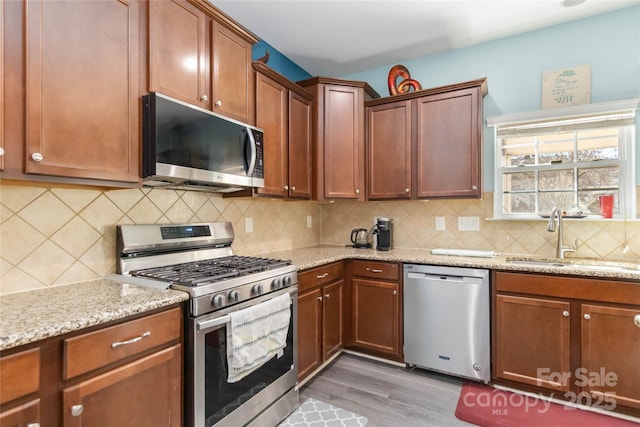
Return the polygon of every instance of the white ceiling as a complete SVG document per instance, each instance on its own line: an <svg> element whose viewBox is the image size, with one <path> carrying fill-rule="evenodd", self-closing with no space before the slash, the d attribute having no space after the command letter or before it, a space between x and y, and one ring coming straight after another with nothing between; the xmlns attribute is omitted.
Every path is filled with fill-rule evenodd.
<svg viewBox="0 0 640 427"><path fill-rule="evenodd" d="M339 77L436 53L468 46L581 18L640 3L640 0L590 0L572 7L564 7L561 0L427 0L415 1L391 0L209 0L217 7L314 76Z"/></svg>

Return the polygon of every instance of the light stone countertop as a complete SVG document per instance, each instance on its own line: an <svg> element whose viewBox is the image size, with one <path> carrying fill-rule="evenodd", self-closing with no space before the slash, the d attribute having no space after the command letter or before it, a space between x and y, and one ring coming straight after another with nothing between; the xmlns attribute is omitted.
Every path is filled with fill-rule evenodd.
<svg viewBox="0 0 640 427"><path fill-rule="evenodd" d="M640 264L627 262L621 263L637 267L637 270L611 271L585 268L591 261L578 259L566 260L578 264L582 267L578 269L570 264L564 266L542 265L527 265L512 263L506 260L512 256L500 255L490 258L463 256L432 255L430 250L394 249L387 251L379 251L372 249L356 249L351 247L337 246L317 246L269 253L261 256L284 259L290 259L300 270L304 270L332 262L348 259L361 259L447 266L495 269L511 271L519 271L615 279L637 281L640 285Z"/></svg>
<svg viewBox="0 0 640 427"><path fill-rule="evenodd" d="M89 327L105 323L185 301L189 298L188 293L172 290L162 290L126 284L121 284L108 280L96 280L74 284L0 295L0 351Z"/></svg>

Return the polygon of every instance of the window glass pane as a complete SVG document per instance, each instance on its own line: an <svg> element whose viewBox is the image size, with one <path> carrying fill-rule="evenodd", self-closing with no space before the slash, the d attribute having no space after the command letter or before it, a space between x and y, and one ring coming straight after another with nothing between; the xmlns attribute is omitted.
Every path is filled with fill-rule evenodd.
<svg viewBox="0 0 640 427"><path fill-rule="evenodd" d="M518 193L514 194L503 194L503 209L504 213L535 213L535 193Z"/></svg>
<svg viewBox="0 0 640 427"><path fill-rule="evenodd" d="M601 195L614 194L614 203L613 212L614 214L619 213L619 202L618 204L619 196L618 191L580 191L578 197L579 195L579 204L584 213L600 215L600 209L599 196Z"/></svg>
<svg viewBox="0 0 640 427"><path fill-rule="evenodd" d="M573 191L569 192L563 192L541 193L539 195L539 209L538 213L548 213L555 207L557 207L564 211L568 211L575 203L575 195Z"/></svg>
<svg viewBox="0 0 640 427"><path fill-rule="evenodd" d="M552 161L573 162L575 158L574 153L574 132L564 132L566 133L541 135L538 138L538 142L539 164L550 164Z"/></svg>
<svg viewBox="0 0 640 427"><path fill-rule="evenodd" d="M535 163L535 137L527 137L502 138L502 166L510 166L529 165Z"/></svg>
<svg viewBox="0 0 640 427"><path fill-rule="evenodd" d="M560 170L543 170L539 172L539 191L560 190L573 190L575 187L574 173L573 169L567 170L567 169Z"/></svg>
<svg viewBox="0 0 640 427"><path fill-rule="evenodd" d="M619 167L608 167L604 168L582 168L578 169L579 189L617 189L619 185L619 178L620 176Z"/></svg>
<svg viewBox="0 0 640 427"><path fill-rule="evenodd" d="M609 160L615 160L619 158L619 131L617 128L611 129L606 128L604 129L584 130L578 131L578 161Z"/></svg>
<svg viewBox="0 0 640 427"><path fill-rule="evenodd" d="M535 191L535 171L527 171L529 172L515 173L511 173L503 175L503 188L505 192L522 191Z"/></svg>

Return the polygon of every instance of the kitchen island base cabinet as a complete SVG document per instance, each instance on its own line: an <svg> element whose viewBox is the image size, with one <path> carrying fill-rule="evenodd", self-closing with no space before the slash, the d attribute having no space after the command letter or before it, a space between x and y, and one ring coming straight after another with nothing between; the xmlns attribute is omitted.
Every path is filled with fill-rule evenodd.
<svg viewBox="0 0 640 427"><path fill-rule="evenodd" d="M401 320L402 312L402 289L400 279L399 263L364 261L352 261L350 268L350 300L351 320L347 343L350 348L376 356L397 361L403 361L402 348L402 324Z"/></svg>
<svg viewBox="0 0 640 427"><path fill-rule="evenodd" d="M493 348L493 379L495 383L548 395L575 403L592 406L598 409L610 410L640 417L640 370L637 365L640 352L640 294L637 282L620 280L518 273L497 271L493 273L494 303L492 344Z"/></svg>
<svg viewBox="0 0 640 427"><path fill-rule="evenodd" d="M38 427L41 425L39 421L40 419L40 400L37 399L21 405L12 409L0 412L0 427Z"/></svg>
<svg viewBox="0 0 640 427"><path fill-rule="evenodd" d="M143 427L178 426L182 423L181 402L181 375L182 347L178 344L108 372L86 380L76 385L63 390L63 419L65 427L91 426L96 427Z"/></svg>
<svg viewBox="0 0 640 427"><path fill-rule="evenodd" d="M298 277L299 294L298 299L298 379L302 380L327 361L343 347L344 315L343 274L344 270L343 261L301 272Z"/></svg>

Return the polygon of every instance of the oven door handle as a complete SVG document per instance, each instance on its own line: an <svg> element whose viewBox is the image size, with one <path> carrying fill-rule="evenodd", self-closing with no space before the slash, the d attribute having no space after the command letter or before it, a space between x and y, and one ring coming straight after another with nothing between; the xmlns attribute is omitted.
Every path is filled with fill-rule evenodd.
<svg viewBox="0 0 640 427"><path fill-rule="evenodd" d="M203 321L196 321L196 327L198 331L202 331L226 324L230 321L230 315L219 317L214 319Z"/></svg>

